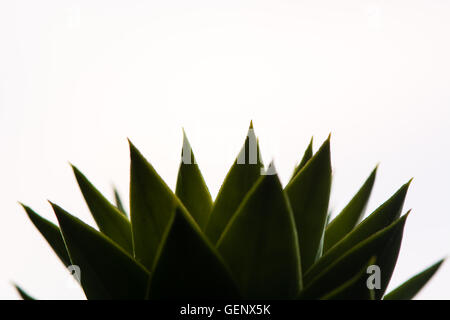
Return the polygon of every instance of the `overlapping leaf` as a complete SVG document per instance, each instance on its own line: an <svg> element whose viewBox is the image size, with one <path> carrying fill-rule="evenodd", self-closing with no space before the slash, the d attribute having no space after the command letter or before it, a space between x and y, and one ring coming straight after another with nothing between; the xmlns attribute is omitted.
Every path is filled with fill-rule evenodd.
<svg viewBox="0 0 450 320"><path fill-rule="evenodd" d="M382 272L381 281L381 288L375 290L375 298L380 299L383 295L390 280L398 255L401 243L404 227L408 214L402 217L387 227L374 234L360 243L337 260L312 279L305 287L300 296L301 299L317 299L327 294L342 285L345 279L349 279L361 269L372 256L377 256L377 264Z"/></svg>
<svg viewBox="0 0 450 320"><path fill-rule="evenodd" d="M131 170L130 187L130 210L135 258L151 271L154 264L154 260L158 249L161 243L163 235L174 213L177 206L181 205L180 202L146 159L142 155L130 141Z"/></svg>
<svg viewBox="0 0 450 320"><path fill-rule="evenodd" d="M328 138L318 151L307 163L304 167L285 188L291 204L295 219L299 242L301 256L302 270L308 270L317 260L320 257L322 250L321 244L327 215L331 184L330 138Z"/></svg>
<svg viewBox="0 0 450 320"><path fill-rule="evenodd" d="M326 252L354 228L359 222L363 216L375 181L377 168L376 167L357 193L348 204L341 212L341 213L334 218L327 227L325 232L324 247L324 252Z"/></svg>
<svg viewBox="0 0 450 320"><path fill-rule="evenodd" d="M206 234L212 243L216 243L231 218L241 203L245 196L261 175L261 170L263 166L260 155L259 146L251 124L244 144L235 162L228 173L221 187L213 206L205 231Z"/></svg>
<svg viewBox="0 0 450 320"><path fill-rule="evenodd" d="M197 225L182 210L177 209L168 229L161 247L150 283L148 295L152 299L235 299L241 297L230 273L215 250L201 232Z"/></svg>
<svg viewBox="0 0 450 320"><path fill-rule="evenodd" d="M199 226L203 229L209 217L213 203L211 196L199 168L195 160L193 152L185 134L183 133L183 146L182 161L179 169L175 194L179 198L191 215L196 221Z"/></svg>
<svg viewBox="0 0 450 320"><path fill-rule="evenodd" d="M367 270L368 266L375 264L377 258L372 257L368 263L353 277L340 286L336 289L322 297L321 300L375 300L375 294L373 289L368 288L367 283Z"/></svg>
<svg viewBox="0 0 450 320"><path fill-rule="evenodd" d="M88 299L141 299L145 298L147 285L149 277L149 273L126 252L107 237L68 213L55 204L51 204L54 210L62 231L65 243L68 249L72 264L79 267L81 272L78 276L80 277L82 287Z"/></svg>
<svg viewBox="0 0 450 320"><path fill-rule="evenodd" d="M305 284L309 283L312 278L313 278L331 264L359 243L373 234L389 225L396 220L400 216L410 181L401 187L395 194L377 209L365 219L353 230L323 255L311 269L306 271L304 278Z"/></svg>
<svg viewBox="0 0 450 320"><path fill-rule="evenodd" d="M132 243L131 228L129 220L97 190L83 174L74 166L72 166L78 184L92 215L100 230L103 233L115 242L125 250L131 254L133 253Z"/></svg>
<svg viewBox="0 0 450 320"><path fill-rule="evenodd" d="M113 190L114 194L115 205L120 212L126 217L127 217L127 214L125 209L120 195L117 189L114 186Z"/></svg>
<svg viewBox="0 0 450 320"><path fill-rule="evenodd" d="M311 138L310 142L307 148L304 153L304 154L300 162L296 167L290 180L294 179L294 178L312 157L313 155L313 139Z"/></svg>
<svg viewBox="0 0 450 320"><path fill-rule="evenodd" d="M231 269L245 298L254 299L287 299L295 297L301 288L301 269L297 235L292 212L277 175L267 175L260 178L248 194L225 230L217 245L219 251Z"/></svg>

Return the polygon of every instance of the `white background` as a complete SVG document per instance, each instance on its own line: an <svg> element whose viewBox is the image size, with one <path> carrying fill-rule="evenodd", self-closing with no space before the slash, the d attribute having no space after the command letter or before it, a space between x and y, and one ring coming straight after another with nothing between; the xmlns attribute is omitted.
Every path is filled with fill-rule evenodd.
<svg viewBox="0 0 450 320"><path fill-rule="evenodd" d="M331 131L334 181L331 207L338 212L353 195L377 163L381 164L369 210L376 208L402 184L415 177L404 209L414 209L408 221L398 266L391 284L395 286L425 267L448 254L450 250L449 168L450 82L450 2L445 0L403 1L304 1L298 0L240 1L72 1L64 0L20 1L0 2L0 298L15 299L17 295L10 281L21 283L33 296L44 299L84 298L81 290L71 283L68 273L26 217L17 200L30 205L46 218L56 221L46 200L50 199L86 221L92 222L67 162L75 163L110 199L113 182L128 197L129 160L126 137L130 137L172 188L175 184L184 126L210 189L214 197L242 143L251 118L254 122L266 164L273 159L285 184L312 135L316 149ZM449 299L450 264L446 264L418 297L424 299Z"/></svg>

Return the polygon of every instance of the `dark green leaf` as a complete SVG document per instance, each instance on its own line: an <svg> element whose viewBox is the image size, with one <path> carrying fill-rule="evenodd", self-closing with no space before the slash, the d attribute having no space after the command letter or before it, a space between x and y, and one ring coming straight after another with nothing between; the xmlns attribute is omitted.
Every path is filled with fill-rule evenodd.
<svg viewBox="0 0 450 320"><path fill-rule="evenodd" d="M56 205L52 204L55 213L60 225L64 239L74 266L78 266L81 272L80 277L82 286L87 298L95 300L100 299L144 299L146 295L146 289L149 277L149 273L140 265L124 250L107 237L68 213Z"/></svg>
<svg viewBox="0 0 450 320"><path fill-rule="evenodd" d="M205 232L211 242L215 244L245 196L261 175L261 171L263 167L261 160L258 142L254 133L252 125L251 125L244 145L239 154L235 162L228 173L215 201L213 207Z"/></svg>
<svg viewBox="0 0 450 320"><path fill-rule="evenodd" d="M393 270L395 266L399 251L403 234L404 227L408 214L402 217L387 227L374 234L354 247L336 261L335 261L308 283L300 295L300 299L318 299L339 286L343 284L343 280L348 279L358 272L372 256L377 256L377 264L381 271L381 285L380 289L375 289L375 298L380 299L384 293L392 275Z"/></svg>
<svg viewBox="0 0 450 320"><path fill-rule="evenodd" d="M180 202L151 165L142 155L130 141L131 168L130 197L131 220L134 246L135 258L149 270L153 267L156 254L162 240L163 235L175 211L175 208L180 205Z"/></svg>
<svg viewBox="0 0 450 320"><path fill-rule="evenodd" d="M115 187L113 188L114 194L115 204L119 211L126 217L127 217L127 214L122 201L121 198L121 197L117 189Z"/></svg>
<svg viewBox="0 0 450 320"><path fill-rule="evenodd" d="M395 194L377 209L365 219L334 246L326 252L314 266L304 274L304 283L308 284L310 280L339 258L349 250L362 241L378 231L388 226L400 216L410 181L401 187Z"/></svg>
<svg viewBox="0 0 450 320"><path fill-rule="evenodd" d="M235 299L239 297L238 290L229 272L220 257L192 219L181 210L177 209L173 219L167 231L156 261L157 261L149 287L149 299Z"/></svg>
<svg viewBox="0 0 450 320"><path fill-rule="evenodd" d="M313 138L311 138L310 142L306 150L305 151L303 156L300 162L296 167L290 180L293 180L295 177L312 157L313 155Z"/></svg>
<svg viewBox="0 0 450 320"><path fill-rule="evenodd" d="M14 284L14 286L20 296L23 300L37 300L32 297L20 287L18 285Z"/></svg>
<svg viewBox="0 0 450 320"><path fill-rule="evenodd" d="M445 259L442 259L425 270L416 275L389 293L384 297L384 300L411 300L428 282L438 270Z"/></svg>
<svg viewBox="0 0 450 320"><path fill-rule="evenodd" d="M375 180L377 168L377 166L357 193L349 203L334 220L333 219L326 229L325 233L324 252L326 252L353 229L360 221L364 214Z"/></svg>
<svg viewBox="0 0 450 320"><path fill-rule="evenodd" d="M237 281L245 299L287 299L294 298L301 288L301 269L297 235L292 211L277 175L267 175L260 178L248 194L225 230L217 244L218 249L222 256L229 266Z"/></svg>
<svg viewBox="0 0 450 320"><path fill-rule="evenodd" d="M193 152L185 134L183 133L183 146L182 161L179 169L175 194L181 201L200 227L200 228L204 228L210 214L213 202L211 196L201 173L198 165L195 160Z"/></svg>
<svg viewBox="0 0 450 320"><path fill-rule="evenodd" d="M69 257L63 238L60 231L59 227L49 221L45 219L40 216L29 207L21 204L26 212L29 218L57 255L61 261L66 267L72 264Z"/></svg>
<svg viewBox="0 0 450 320"><path fill-rule="evenodd" d="M330 138L328 138L315 155L309 160L305 166L286 187L286 191L289 198L294 215L299 242L302 266L302 270L308 270L317 260L320 257L322 250L321 244L327 215L331 184Z"/></svg>
<svg viewBox="0 0 450 320"><path fill-rule="evenodd" d="M375 296L373 289L369 289L367 285L367 280L368 276L367 271L368 266L375 264L376 259L374 256L356 275L339 287L331 292L322 297L321 300L374 300Z"/></svg>
<svg viewBox="0 0 450 320"><path fill-rule="evenodd" d="M73 170L81 191L92 215L101 232L107 236L128 252L132 254L133 250L132 248L131 225L127 218L98 191L80 171L76 167L72 165Z"/></svg>

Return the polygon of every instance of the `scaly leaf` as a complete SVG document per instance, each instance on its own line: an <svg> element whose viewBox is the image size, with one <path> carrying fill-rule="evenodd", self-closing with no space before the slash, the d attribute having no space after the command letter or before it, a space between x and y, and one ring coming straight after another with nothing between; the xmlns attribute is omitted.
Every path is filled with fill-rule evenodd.
<svg viewBox="0 0 450 320"><path fill-rule="evenodd" d="M263 166L260 155L259 146L251 124L244 144L235 162L228 173L221 187L212 209L205 231L206 234L212 243L215 244L245 196L258 179L260 177Z"/></svg>
<svg viewBox="0 0 450 320"><path fill-rule="evenodd" d="M193 152L184 131L183 132L183 142L182 161L179 169L175 193L197 223L203 230L210 214L213 202L209 191L204 180L197 163L196 163Z"/></svg>
<svg viewBox="0 0 450 320"><path fill-rule="evenodd" d="M305 151L303 156L300 162L296 167L290 180L292 181L297 174L301 171L308 161L312 158L313 154L313 138L311 138L310 142L306 150Z"/></svg>
<svg viewBox="0 0 450 320"><path fill-rule="evenodd" d="M428 282L438 270L444 261L446 259L442 259L436 263L426 269L413 277L389 293L384 297L384 300L412 300L415 296Z"/></svg>
<svg viewBox="0 0 450 320"><path fill-rule="evenodd" d="M321 300L374 300L375 296L373 289L369 289L367 285L367 280L368 276L367 271L368 266L375 264L377 258L372 257L368 263L353 277L342 285L336 289L322 297Z"/></svg>
<svg viewBox="0 0 450 320"><path fill-rule="evenodd" d="M289 299L295 297L301 288L301 267L297 235L292 211L277 175L267 175L261 177L248 194L228 225L217 244L218 249L222 256L229 266L239 285L245 299Z"/></svg>
<svg viewBox="0 0 450 320"><path fill-rule="evenodd" d="M395 194L365 219L348 234L322 256L313 267L304 274L304 283L307 284L314 277L352 248L362 241L378 231L386 227L396 220L400 216L410 182L408 182L401 187Z"/></svg>
<svg viewBox="0 0 450 320"><path fill-rule="evenodd" d="M377 168L376 167L360 189L345 208L330 223L326 229L325 233L324 248L324 252L326 252L353 229L360 221L364 214L375 180Z"/></svg>
<svg viewBox="0 0 450 320"><path fill-rule="evenodd" d="M31 221L45 239L62 262L66 267L72 264L69 257L61 232L58 226L43 218L34 211L29 207L21 204L28 216Z"/></svg>
<svg viewBox="0 0 450 320"><path fill-rule="evenodd" d="M149 277L149 273L131 257L128 253L107 237L68 213L58 206L52 203L52 206L60 225L64 239L74 266L80 267L80 278L82 286L87 298L95 300L104 299L144 299L146 294L146 289Z"/></svg>
<svg viewBox="0 0 450 320"><path fill-rule="evenodd" d="M161 247L150 283L148 292L150 299L235 299L239 297L238 290L229 272L220 257L190 216L186 215L182 210L177 209L165 236Z"/></svg>
<svg viewBox="0 0 450 320"><path fill-rule="evenodd" d="M121 199L121 197L116 187L113 188L114 195L115 205L120 212L126 217L127 217L127 213L124 207L123 203Z"/></svg>
<svg viewBox="0 0 450 320"><path fill-rule="evenodd" d="M18 293L22 299L23 300L37 300L32 297L19 286L16 284L14 284L14 286Z"/></svg>
<svg viewBox="0 0 450 320"><path fill-rule="evenodd" d="M130 205L132 230L135 258L141 263L150 271L154 264L154 260L158 249L160 245L165 231L174 213L177 206L181 206L181 203L151 165L142 155L130 141L131 169L130 192Z"/></svg>
<svg viewBox="0 0 450 320"><path fill-rule="evenodd" d="M375 298L380 300L392 276L392 272L395 266L399 251L403 234L404 227L408 214L402 217L387 227L374 234L360 243L330 265L307 284L304 289L300 294L300 299L318 299L343 284L343 280L348 279L361 269L372 256L377 256L377 263L381 272L380 289L375 289Z"/></svg>
<svg viewBox="0 0 450 320"><path fill-rule="evenodd" d="M323 234L327 215L331 184L330 137L324 143L316 154L309 160L305 166L285 188L294 214L300 249L302 266L302 270L308 270L317 260L320 256L322 251L321 242Z"/></svg>
<svg viewBox="0 0 450 320"><path fill-rule="evenodd" d="M131 225L127 218L98 191L90 182L76 167L72 165L73 170L77 181L84 198L95 221L101 232L103 233L132 255L133 252L132 245Z"/></svg>

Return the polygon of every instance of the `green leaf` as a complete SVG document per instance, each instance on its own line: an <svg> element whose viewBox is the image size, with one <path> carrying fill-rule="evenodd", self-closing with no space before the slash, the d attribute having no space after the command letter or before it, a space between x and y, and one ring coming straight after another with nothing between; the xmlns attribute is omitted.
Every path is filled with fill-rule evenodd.
<svg viewBox="0 0 450 320"><path fill-rule="evenodd" d="M379 231L360 243L337 260L335 261L308 283L300 295L300 299L318 299L341 285L344 279L348 279L358 272L372 256L377 256L377 264L381 271L380 289L375 289L375 298L380 299L384 293L392 275L397 259L403 234L404 227L408 214L402 217L387 227Z"/></svg>
<svg viewBox="0 0 450 320"><path fill-rule="evenodd" d="M267 175L261 177L248 194L225 230L217 244L218 249L224 259L230 267L245 299L288 299L296 297L301 287L301 267L297 235L292 211L277 175Z"/></svg>
<svg viewBox="0 0 450 320"><path fill-rule="evenodd" d="M14 286L20 296L23 300L37 300L32 297L19 286L16 284L14 284Z"/></svg>
<svg viewBox="0 0 450 320"><path fill-rule="evenodd" d="M72 264L69 257L63 238L60 231L59 227L47 220L43 218L34 211L29 207L21 204L28 216L31 221L45 239L62 262L66 267Z"/></svg>
<svg viewBox="0 0 450 320"><path fill-rule="evenodd" d="M156 265L149 286L149 299L235 299L239 297L237 288L229 272L220 257L192 219L178 208L165 235L164 241L159 252Z"/></svg>
<svg viewBox="0 0 450 320"><path fill-rule="evenodd" d="M377 209L365 219L348 234L322 256L311 269L306 271L303 279L305 284L308 284L312 278L313 278L349 250L368 237L380 230L388 226L400 216L410 182L408 182L401 187L395 194Z"/></svg>
<svg viewBox="0 0 450 320"><path fill-rule="evenodd" d="M415 296L428 282L438 270L444 261L446 259L442 259L428 268L413 277L389 293L384 297L384 300L412 300Z"/></svg>
<svg viewBox="0 0 450 320"><path fill-rule="evenodd" d="M296 167L290 180L292 181L295 177L304 167L308 161L312 158L313 154L313 138L311 138L310 142L306 150L305 151L303 156L300 162Z"/></svg>
<svg viewBox="0 0 450 320"><path fill-rule="evenodd" d="M377 258L373 257L370 260L356 275L336 289L322 297L321 300L375 300L375 295L374 290L368 288L367 284L367 280L368 276L367 271L368 266L375 264Z"/></svg>
<svg viewBox="0 0 450 320"><path fill-rule="evenodd" d="M195 160L193 152L184 131L183 132L183 142L182 161L179 169L175 194L181 201L200 227L203 229L211 212L213 202L209 191L201 173L198 165Z"/></svg>
<svg viewBox="0 0 450 320"><path fill-rule="evenodd" d="M321 244L327 215L331 184L330 137L324 143L316 154L309 160L305 166L285 188L293 210L299 242L302 266L302 270L308 270L317 260L320 257L322 250Z"/></svg>
<svg viewBox="0 0 450 320"><path fill-rule="evenodd" d="M133 252L132 246L131 227L130 223L126 217L100 193L80 171L76 167L72 165L73 170L77 181L84 198L95 221L101 232L103 233L129 253Z"/></svg>
<svg viewBox="0 0 450 320"><path fill-rule="evenodd" d="M228 173L215 201L205 231L206 234L212 243L215 244L245 196L261 175L261 171L263 168L260 155L259 146L251 124L244 144L235 162Z"/></svg>
<svg viewBox="0 0 450 320"><path fill-rule="evenodd" d="M121 199L121 197L116 187L113 188L114 194L115 204L118 210L126 217L127 217L127 213L124 207L123 203Z"/></svg>
<svg viewBox="0 0 450 320"><path fill-rule="evenodd" d="M149 270L153 267L156 254L163 238L164 233L175 211L176 207L181 205L181 203L147 160L142 155L130 141L131 168L130 191L130 199L131 219L135 258Z"/></svg>
<svg viewBox="0 0 450 320"><path fill-rule="evenodd" d="M377 168L377 166L357 193L349 203L334 220L333 219L326 229L325 233L324 248L324 252L326 252L353 229L360 221L364 214L375 180Z"/></svg>
<svg viewBox="0 0 450 320"><path fill-rule="evenodd" d="M104 299L144 299L146 295L146 289L149 277L149 273L140 265L125 251L106 236L71 215L55 204L51 204L59 222L66 245L73 264L80 268L80 278L82 286L87 298L95 300Z"/></svg>

